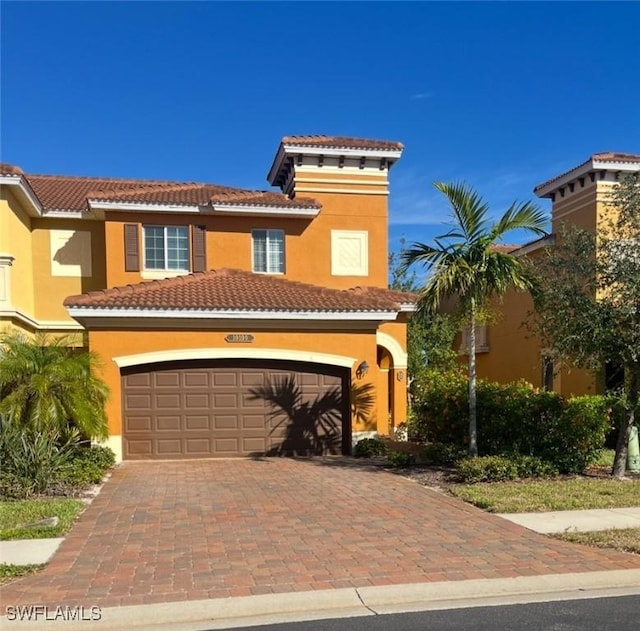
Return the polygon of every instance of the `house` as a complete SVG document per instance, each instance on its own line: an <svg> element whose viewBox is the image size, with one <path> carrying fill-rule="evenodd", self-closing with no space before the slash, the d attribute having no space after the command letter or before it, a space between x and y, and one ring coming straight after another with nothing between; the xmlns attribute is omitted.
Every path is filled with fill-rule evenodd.
<svg viewBox="0 0 640 631"><path fill-rule="evenodd" d="M389 169L402 156L402 143L326 136L283 137L267 176L272 191L243 190L214 184L29 174L6 163L0 171L0 328L71 335L101 358L104 378L111 391L108 407L109 443L119 459L228 457L267 454L349 453L355 438L387 432L406 419L406 321L414 306L414 296L387 290Z"/></svg>
<svg viewBox="0 0 640 631"><path fill-rule="evenodd" d="M485 327L480 327L477 360L478 376L503 383L522 378L537 387L556 391L564 395L600 394L615 376L604 371L599 375L583 369L557 367L547 358L540 342L526 326L528 315L534 310L531 298L527 293L510 291L496 308L499 314L496 321ZM640 155L620 153L596 153L574 168L535 187L534 192L539 198L551 200L551 234L519 247L511 252L516 256L538 257L546 247L551 247L563 223L570 223L599 234L606 229L606 220L610 211L607 201L608 195L623 174L640 170Z"/></svg>

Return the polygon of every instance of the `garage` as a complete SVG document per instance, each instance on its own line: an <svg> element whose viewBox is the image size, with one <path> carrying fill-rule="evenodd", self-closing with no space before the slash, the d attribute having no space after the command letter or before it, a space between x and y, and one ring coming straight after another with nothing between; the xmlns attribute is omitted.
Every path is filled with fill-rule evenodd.
<svg viewBox="0 0 640 631"><path fill-rule="evenodd" d="M149 364L122 369L123 417L123 459L170 459L262 456L267 455L303 456L350 452L349 370L344 368L311 363L249 360L212 360Z"/></svg>

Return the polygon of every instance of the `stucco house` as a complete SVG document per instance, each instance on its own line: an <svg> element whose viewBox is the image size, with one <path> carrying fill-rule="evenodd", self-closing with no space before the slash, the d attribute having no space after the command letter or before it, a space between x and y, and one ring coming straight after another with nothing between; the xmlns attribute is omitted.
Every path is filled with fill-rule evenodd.
<svg viewBox="0 0 640 631"><path fill-rule="evenodd" d="M586 370L556 366L549 360L541 343L524 324L533 308L531 297L527 293L510 291L501 303L496 303L497 319L488 326L479 328L477 362L478 376L503 383L523 379L537 387L555 391L567 396L603 393L609 381L616 376L603 371L600 375ZM553 247L555 236L560 233L562 224L569 223L598 234L607 229L606 219L611 209L607 202L610 192L623 174L640 170L640 155L608 152L594 154L577 166L535 187L534 192L539 198L551 200L551 235L509 250L516 256L538 257L546 247ZM461 351L465 349L464 338L460 347Z"/></svg>
<svg viewBox="0 0 640 631"><path fill-rule="evenodd" d="M389 169L402 156L402 143L323 136L283 137L266 178L275 189L260 191L199 183L30 174L5 163L0 170L0 330L18 329L28 333L72 334L102 359L104 379L112 392L108 403L109 443L119 459L190 458L284 454L349 453L354 439L373 432L386 433L406 418L406 321L414 306L414 296L387 290Z"/></svg>

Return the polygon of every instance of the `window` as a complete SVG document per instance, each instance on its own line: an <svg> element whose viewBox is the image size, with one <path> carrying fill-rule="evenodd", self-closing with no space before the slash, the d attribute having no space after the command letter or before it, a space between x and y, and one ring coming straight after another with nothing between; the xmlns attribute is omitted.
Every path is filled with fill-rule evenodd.
<svg viewBox="0 0 640 631"><path fill-rule="evenodd" d="M189 271L189 226L144 226L144 269L149 270L176 271Z"/></svg>
<svg viewBox="0 0 640 631"><path fill-rule="evenodd" d="M253 271L260 273L284 273L284 230L252 230L253 256Z"/></svg>

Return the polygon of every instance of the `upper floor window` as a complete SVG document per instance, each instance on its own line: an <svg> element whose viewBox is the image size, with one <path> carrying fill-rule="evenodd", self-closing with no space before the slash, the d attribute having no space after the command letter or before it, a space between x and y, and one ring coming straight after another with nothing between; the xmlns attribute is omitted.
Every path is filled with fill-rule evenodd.
<svg viewBox="0 0 640 631"><path fill-rule="evenodd" d="M284 273L284 230L268 230L258 229L252 231L253 259L253 272L266 273Z"/></svg>
<svg viewBox="0 0 640 631"><path fill-rule="evenodd" d="M189 271L190 267L189 236L189 226L144 226L144 270L176 271Z"/></svg>

